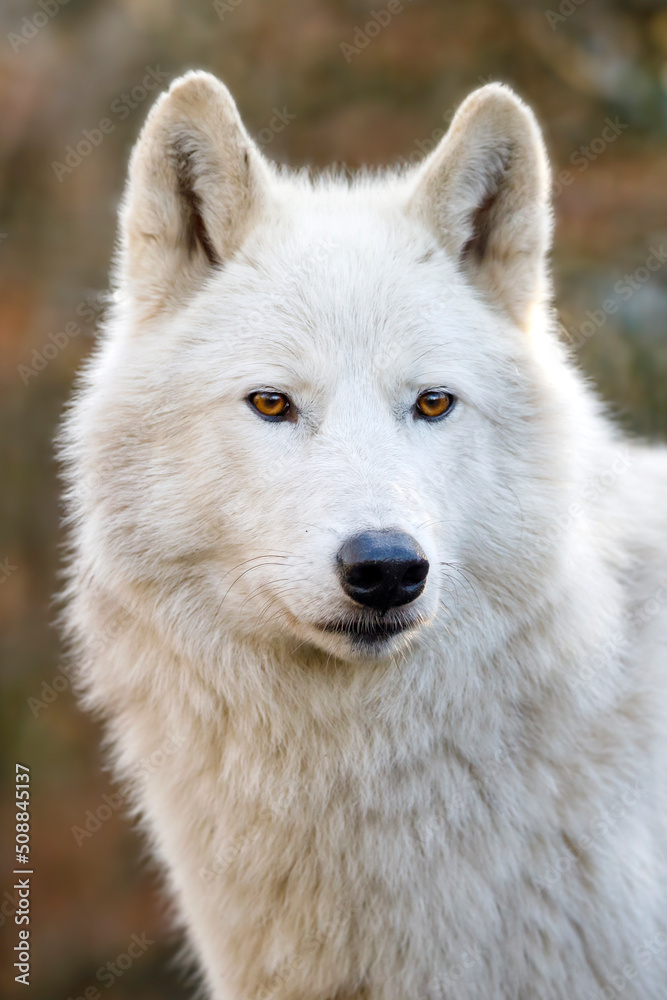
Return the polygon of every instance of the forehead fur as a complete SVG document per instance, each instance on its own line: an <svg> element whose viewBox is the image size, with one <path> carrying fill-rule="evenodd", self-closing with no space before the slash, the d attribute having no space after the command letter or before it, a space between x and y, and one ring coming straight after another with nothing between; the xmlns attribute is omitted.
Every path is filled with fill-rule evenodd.
<svg viewBox="0 0 667 1000"><path fill-rule="evenodd" d="M405 212L404 197L396 199L395 177L373 176L353 184L331 177L318 183L281 181L271 211L255 228L239 252L225 266L212 273L201 290L167 324L154 348L163 360L172 345L180 369L198 375L202 393L218 391L223 382L273 383L289 388L331 386L336 379L375 378L378 383L427 383L457 379L462 390L472 378L477 384L477 394L484 394L483 374L493 376L527 350L524 333L486 303L425 226Z"/></svg>

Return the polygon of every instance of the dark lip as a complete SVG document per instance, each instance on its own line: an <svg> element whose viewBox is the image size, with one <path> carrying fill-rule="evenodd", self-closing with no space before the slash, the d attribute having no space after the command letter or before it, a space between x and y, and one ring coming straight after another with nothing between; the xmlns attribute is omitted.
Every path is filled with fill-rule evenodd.
<svg viewBox="0 0 667 1000"><path fill-rule="evenodd" d="M371 644L384 641L418 626L421 622L420 618L385 619L379 618L361 618L350 620L342 620L320 623L317 627L326 632L346 636L361 644Z"/></svg>

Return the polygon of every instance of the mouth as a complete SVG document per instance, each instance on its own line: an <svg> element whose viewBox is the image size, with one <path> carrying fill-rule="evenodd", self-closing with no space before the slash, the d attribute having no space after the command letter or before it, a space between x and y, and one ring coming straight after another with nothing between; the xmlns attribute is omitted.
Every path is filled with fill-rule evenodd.
<svg viewBox="0 0 667 1000"><path fill-rule="evenodd" d="M381 615L350 619L340 619L327 622L319 623L317 627L327 633L344 636L352 640L355 645L361 648L371 648L375 646L379 646L397 636L408 632L417 628L423 621L421 616L408 617L389 617Z"/></svg>

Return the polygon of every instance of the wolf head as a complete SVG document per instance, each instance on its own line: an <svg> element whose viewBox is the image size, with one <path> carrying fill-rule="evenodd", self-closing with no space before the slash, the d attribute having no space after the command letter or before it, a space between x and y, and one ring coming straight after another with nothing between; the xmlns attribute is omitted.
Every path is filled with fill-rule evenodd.
<svg viewBox="0 0 667 1000"><path fill-rule="evenodd" d="M441 144L415 169L348 179L281 172L268 163L248 134L226 88L208 73L189 73L156 102L134 151L122 213L116 307L71 423L83 571L128 604L142 601L161 627L194 649L214 649L224 635L259 644L287 643L347 659L380 658L437 633L452 640L481 622L491 631L543 595L562 546L551 530L562 505L562 483L569 475L560 435L573 395L546 317L546 259L550 240L549 169L532 112L505 86L487 85L464 102Z"/></svg>

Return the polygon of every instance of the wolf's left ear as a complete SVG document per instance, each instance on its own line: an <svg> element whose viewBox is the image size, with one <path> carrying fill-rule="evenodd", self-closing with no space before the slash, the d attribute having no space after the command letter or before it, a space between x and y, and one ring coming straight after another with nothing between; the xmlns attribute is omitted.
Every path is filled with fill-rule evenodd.
<svg viewBox="0 0 667 1000"><path fill-rule="evenodd" d="M268 166L244 128L234 102L226 87L209 73L191 72L173 83L169 91L160 97L151 111L132 154L126 191L121 214L120 280L125 291L146 316L160 315L179 305L201 285L214 267L220 266L238 249L264 203Z"/></svg>
<svg viewBox="0 0 667 1000"><path fill-rule="evenodd" d="M474 92L460 107L447 134L414 174L409 206L432 230L474 285L508 312L520 326L529 326L532 303L542 302L548 293L546 258L551 239L550 171L540 131L531 110L507 87L493 83Z"/></svg>

